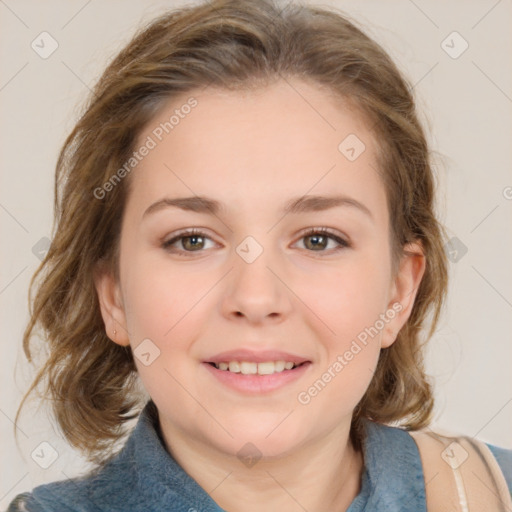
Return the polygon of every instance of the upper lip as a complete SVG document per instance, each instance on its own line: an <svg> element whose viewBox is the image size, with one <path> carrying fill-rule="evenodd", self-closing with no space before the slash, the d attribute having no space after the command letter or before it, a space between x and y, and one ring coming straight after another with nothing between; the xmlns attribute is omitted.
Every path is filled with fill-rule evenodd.
<svg viewBox="0 0 512 512"><path fill-rule="evenodd" d="M298 365L299 364L309 361L307 358L295 354L274 350L256 351L244 349L236 349L219 353L205 360L205 362L213 363L217 363L233 361L237 361L256 362L256 363L274 361L279 361L292 362Z"/></svg>

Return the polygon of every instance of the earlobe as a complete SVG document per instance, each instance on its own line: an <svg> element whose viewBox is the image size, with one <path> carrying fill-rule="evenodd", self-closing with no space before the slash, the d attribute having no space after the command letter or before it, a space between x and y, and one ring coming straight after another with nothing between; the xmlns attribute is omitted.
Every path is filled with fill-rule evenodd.
<svg viewBox="0 0 512 512"><path fill-rule="evenodd" d="M129 338L126 326L126 318L121 298L119 285L112 273L104 268L98 267L94 273L94 281L107 336L114 342L122 346L129 346Z"/></svg>
<svg viewBox="0 0 512 512"><path fill-rule="evenodd" d="M420 242L408 243L404 248L399 268L392 284L391 294L391 298L388 305L388 310L392 310L396 313L393 318L389 323L383 336L381 345L383 349L392 345L401 329L405 324L411 314L414 304L417 292L426 269L426 259Z"/></svg>

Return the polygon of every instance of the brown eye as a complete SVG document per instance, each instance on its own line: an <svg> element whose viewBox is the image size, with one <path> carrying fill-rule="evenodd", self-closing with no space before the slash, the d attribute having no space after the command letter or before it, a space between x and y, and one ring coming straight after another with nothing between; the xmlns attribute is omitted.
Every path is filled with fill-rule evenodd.
<svg viewBox="0 0 512 512"><path fill-rule="evenodd" d="M164 242L161 247L169 252L176 253L184 253L201 252L205 247L206 241L212 240L202 232L197 230L190 230L181 233Z"/></svg>
<svg viewBox="0 0 512 512"><path fill-rule="evenodd" d="M311 243L305 243L306 248L316 250L320 249L324 249L328 246L329 237L320 234L316 234L312 235L309 235L303 238Z"/></svg>
<svg viewBox="0 0 512 512"><path fill-rule="evenodd" d="M204 238L200 236L194 235L192 236L181 237L181 239L182 247L186 249L187 250L195 250L203 248L204 244Z"/></svg>
<svg viewBox="0 0 512 512"><path fill-rule="evenodd" d="M334 241L337 246L331 247L331 249L338 250L350 247L349 243L337 235L324 228L316 228L308 231L301 238L301 240L305 240L304 245L307 249L316 252L327 252L328 246L330 241Z"/></svg>

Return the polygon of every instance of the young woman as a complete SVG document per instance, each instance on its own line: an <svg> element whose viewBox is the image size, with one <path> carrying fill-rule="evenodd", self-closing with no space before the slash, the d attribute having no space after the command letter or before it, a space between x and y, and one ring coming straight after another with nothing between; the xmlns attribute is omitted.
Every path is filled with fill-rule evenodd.
<svg viewBox="0 0 512 512"><path fill-rule="evenodd" d="M44 485L14 499L9 510L144 511L329 511L464 510L484 510L507 510L512 474L512 451L464 438L414 433L429 426L433 404L432 389L423 371L422 346L435 329L448 285L443 230L434 213L434 182L427 145L407 83L383 49L342 16L332 11L296 5L278 7L269 1L216 0L167 13L136 36L103 73L84 114L64 144L56 169L56 227L50 250L38 272L37 291L23 345L30 358L30 339L36 325L45 329L50 356L31 388L43 386L66 440L97 463L97 469L85 477ZM124 424L145 406L122 451L115 453L111 446L125 434ZM146 405L139 402L134 387L139 378L150 397Z"/></svg>

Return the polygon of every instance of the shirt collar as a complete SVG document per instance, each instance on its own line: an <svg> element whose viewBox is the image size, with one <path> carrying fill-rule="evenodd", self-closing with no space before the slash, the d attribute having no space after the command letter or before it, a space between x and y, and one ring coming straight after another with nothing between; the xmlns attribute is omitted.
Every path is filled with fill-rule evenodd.
<svg viewBox="0 0 512 512"><path fill-rule="evenodd" d="M158 420L158 413L154 403L150 400L140 415L136 426L126 445L126 451L133 456L139 481L138 489L144 489L147 494L144 498L149 510L164 510L164 505L166 510L195 510L203 512L220 512L224 510L219 507L203 488L191 477L183 469L167 451L159 431Z"/></svg>
<svg viewBox="0 0 512 512"><path fill-rule="evenodd" d="M391 512L411 510L418 512L426 512L424 476L418 449L414 439L403 429L387 426L364 419L365 433L363 441L365 468L362 479L361 490L346 512L359 512L368 511ZM194 507L202 512L222 512L222 510L199 484L189 476L167 451L158 429L158 413L155 405L151 400L144 409L134 430L127 443L126 450L131 453L136 462L139 479L148 480L141 483L140 488L145 489L151 488L152 497L161 503L170 502L175 506L183 503L175 509Z"/></svg>
<svg viewBox="0 0 512 512"><path fill-rule="evenodd" d="M425 489L423 470L419 451L413 438L408 432L400 428L388 426L364 419L365 435L363 441L365 468L362 479L361 490L346 512L360 512L367 511L392 512L414 510L418 512L426 512Z"/></svg>

